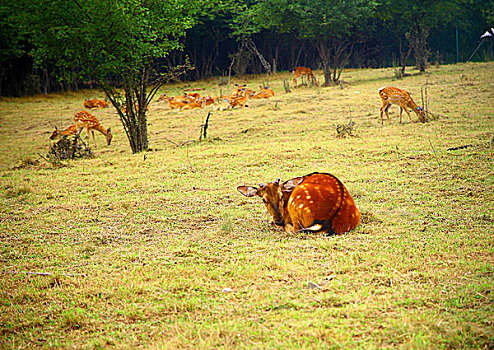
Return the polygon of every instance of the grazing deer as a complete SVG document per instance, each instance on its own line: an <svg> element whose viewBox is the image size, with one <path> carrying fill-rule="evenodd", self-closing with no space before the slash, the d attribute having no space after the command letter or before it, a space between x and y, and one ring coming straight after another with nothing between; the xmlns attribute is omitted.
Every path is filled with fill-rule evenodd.
<svg viewBox="0 0 494 350"><path fill-rule="evenodd" d="M260 87L260 92L251 96L251 98L256 99L260 99L273 97L274 96L274 92L273 90L269 88L265 88L261 86Z"/></svg>
<svg viewBox="0 0 494 350"><path fill-rule="evenodd" d="M379 89L379 94L382 101L382 106L380 109L380 115L382 123L384 123L383 118L383 112L385 112L389 122L390 118L388 113L389 107L393 104L399 105L400 119L400 123L402 123L402 111L405 110L409 117L412 122L413 122L408 108L411 108L417 115L419 120L423 123L425 123L425 113L422 108L417 106L407 91L398 88L392 87L384 87Z"/></svg>
<svg viewBox="0 0 494 350"><path fill-rule="evenodd" d="M77 130L77 134L80 135L82 129L86 128L87 134L87 143L89 147L89 132L92 131L93 139L96 148L96 144L94 136L94 131L98 131L106 136L107 145L111 144L112 137L111 128L105 129L103 127L95 116L85 111L80 111L75 114L74 118L75 124Z"/></svg>
<svg viewBox="0 0 494 350"><path fill-rule="evenodd" d="M54 140L60 137L76 134L78 130L75 124L73 124L66 128L65 130L59 131L57 127L55 125L55 129L53 132L50 137L51 140Z"/></svg>
<svg viewBox="0 0 494 350"><path fill-rule="evenodd" d="M297 85L297 79L300 77L306 76L309 82L311 80L314 85L318 86L318 83L311 69L306 67L296 67L296 69L292 72L295 76L293 80L293 81L296 87Z"/></svg>
<svg viewBox="0 0 494 350"><path fill-rule="evenodd" d="M83 104L85 108L89 109L98 108L108 108L108 104L106 101L98 99L88 100L90 99L85 99Z"/></svg>
<svg viewBox="0 0 494 350"><path fill-rule="evenodd" d="M236 189L242 194L248 197L260 196L268 211L272 215L274 224L282 227L288 232L306 232L336 234L341 234L356 228L360 221L360 214L351 196L341 181L331 174L317 172L289 180L280 185L280 178L274 182L265 184L259 184L259 188L248 186L240 186Z"/></svg>

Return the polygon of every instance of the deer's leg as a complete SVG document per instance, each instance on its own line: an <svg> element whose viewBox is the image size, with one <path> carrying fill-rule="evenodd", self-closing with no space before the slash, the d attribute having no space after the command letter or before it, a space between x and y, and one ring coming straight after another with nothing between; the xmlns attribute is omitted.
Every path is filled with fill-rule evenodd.
<svg viewBox="0 0 494 350"><path fill-rule="evenodd" d="M93 141L95 145L95 149L96 148L96 144L95 139L94 130L91 130Z"/></svg>
<svg viewBox="0 0 494 350"><path fill-rule="evenodd" d="M298 221L294 222L290 223L292 224L286 224L285 227L285 231L288 232L297 232L299 231L303 228Z"/></svg>
<svg viewBox="0 0 494 350"><path fill-rule="evenodd" d="M388 120L388 122L390 122L389 109L391 106L390 102L389 104L388 102L387 104L384 110L385 110L386 115Z"/></svg>
<svg viewBox="0 0 494 350"><path fill-rule="evenodd" d="M384 124L383 120L383 116L385 109L385 108L387 105L388 104L383 101L382 107L380 109L380 116L382 125Z"/></svg>
<svg viewBox="0 0 494 350"><path fill-rule="evenodd" d="M403 108L407 114L411 122L414 122L412 118L411 119L411 115L410 112L409 112L407 107L403 107Z"/></svg>
<svg viewBox="0 0 494 350"><path fill-rule="evenodd" d="M404 108L400 105L399 109L400 123L401 125L402 121L402 113Z"/></svg>

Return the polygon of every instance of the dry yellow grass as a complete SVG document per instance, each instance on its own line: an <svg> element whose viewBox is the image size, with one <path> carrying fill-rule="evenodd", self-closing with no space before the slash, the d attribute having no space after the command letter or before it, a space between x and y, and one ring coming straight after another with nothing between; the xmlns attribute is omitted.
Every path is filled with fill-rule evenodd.
<svg viewBox="0 0 494 350"><path fill-rule="evenodd" d="M149 136L152 152L133 155L116 114L110 109L93 111L105 127L111 127L115 136L109 148L101 135L96 135L95 157L54 166L38 156L46 154L53 126L66 127L86 97L104 97L92 91L17 99L0 99L0 265L0 343L2 348L263 348L490 348L494 347L493 306L494 221L493 188L494 62L442 66L422 75L415 73L401 80L393 80L393 69L351 70L343 72L344 88L299 88L285 94L282 79L292 79L288 72L268 78L276 94L272 99L251 101L248 108L212 113L206 141L174 145L197 139L208 110L172 111L163 103L152 103L149 112ZM358 229L340 237L291 236L272 227L261 203L236 193L236 186L294 177L316 171L331 172L343 181L364 216ZM420 105L420 89L427 84L431 110L442 116L428 123L398 123L398 107L391 108L392 122L380 125L378 87L389 85L407 89ZM163 91L172 96L187 88L207 88L200 94L218 95L218 87L211 81L167 85ZM356 122L355 136L337 138L336 126L352 120ZM265 77L235 79L255 89ZM307 289L309 281L320 285L321 289ZM32 275L23 272L48 272L52 275ZM455 151L447 148L472 145Z"/></svg>

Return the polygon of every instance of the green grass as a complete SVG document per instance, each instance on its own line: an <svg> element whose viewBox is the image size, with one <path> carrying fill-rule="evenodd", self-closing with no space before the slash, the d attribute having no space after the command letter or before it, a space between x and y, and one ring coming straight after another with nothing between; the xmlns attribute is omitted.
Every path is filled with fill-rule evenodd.
<svg viewBox="0 0 494 350"><path fill-rule="evenodd" d="M115 135L109 148L101 135L96 135L95 158L52 165L39 156L46 155L53 126L67 127L86 97L104 97L96 91L0 100L0 338L1 348L150 348L154 349L267 348L372 348L494 348L494 176L493 172L494 100L494 62L432 67L427 74L414 74L395 81L393 69L349 70L344 72L345 87L312 88L300 87L285 94L282 79L290 79L290 73L280 73L270 78L275 98L252 101L247 108L212 113L206 141L175 145L197 139L208 110L176 112L159 103L151 104L149 114L150 153L132 155L116 113L110 109L94 111L104 127L111 127ZM344 182L362 214L362 223L355 231L336 237L290 235L272 227L262 202L244 197L235 191L237 186L300 176L315 171L331 172ZM427 84L431 110L442 117L425 124L398 121L397 106L391 107L392 122L380 125L378 88L387 85L406 88L420 105L420 88ZM175 95L187 88L207 88L200 94L219 94L215 80L167 85L162 91ZM347 124L350 119L356 122L356 136L337 137L336 124ZM256 89L265 76L236 79ZM308 281L321 285L320 289L307 289ZM50 276L12 272L51 272ZM473 145L456 151L447 149L464 145Z"/></svg>

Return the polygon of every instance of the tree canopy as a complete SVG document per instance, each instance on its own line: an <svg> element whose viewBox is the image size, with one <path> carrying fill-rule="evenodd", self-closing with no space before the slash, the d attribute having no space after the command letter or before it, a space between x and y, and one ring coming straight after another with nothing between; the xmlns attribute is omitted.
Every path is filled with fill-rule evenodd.
<svg viewBox="0 0 494 350"><path fill-rule="evenodd" d="M457 53L460 60L465 60L478 44L480 34L493 25L494 7L492 0L292 0L288 1L276 0L158 0L154 1L134 0L35 0L0 0L1 82L4 91L20 94L25 90L20 85L28 75L41 78L46 93L59 85L48 87L49 77L58 76L67 88L84 79L103 77L122 83L122 76L141 76L143 67L154 67L147 73L163 71L163 65L170 67L183 64L188 56L197 69L188 72L187 79L197 79L222 74L231 68L237 74L269 72L278 69L293 70L298 64L322 70L327 84L337 82L343 68L348 65L355 67L375 67L398 64L404 68L408 62L425 71L428 60L455 62ZM483 46L477 55L476 59L492 59L492 44ZM455 30L459 32L459 53L455 50Z"/></svg>
<svg viewBox="0 0 494 350"><path fill-rule="evenodd" d="M18 11L17 19L21 32L32 47L31 54L36 65L40 67L50 64L59 69L60 77L67 80L88 78L94 80L105 92L118 112L134 153L148 148L147 134L146 108L160 85L165 82L166 77L159 62L171 52L183 48L180 40L193 25L202 0L152 0L122 0L118 1L98 0L74 1L56 0L20 0L14 5ZM123 96L114 87L123 87ZM111 83L115 79L117 84Z"/></svg>

